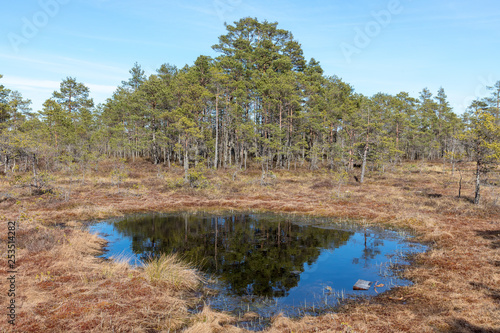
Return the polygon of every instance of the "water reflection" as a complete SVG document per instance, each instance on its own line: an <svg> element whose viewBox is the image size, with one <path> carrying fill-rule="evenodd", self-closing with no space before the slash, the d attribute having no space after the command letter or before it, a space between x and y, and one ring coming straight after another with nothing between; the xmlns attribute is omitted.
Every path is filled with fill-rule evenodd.
<svg viewBox="0 0 500 333"><path fill-rule="evenodd" d="M354 233L346 231L315 228L294 224L290 219L276 220L276 218L242 214L238 215L213 217L184 214L180 216L172 215L168 216L160 215L128 217L114 224L114 229L123 235L132 239L132 251L142 259L161 253L179 253L187 260L196 264L205 272L218 276L227 283L227 287L235 295L253 294L258 296L279 297L287 296L290 289L297 286L305 264L312 265L318 258L322 249L335 249L345 244Z"/></svg>
<svg viewBox="0 0 500 333"><path fill-rule="evenodd" d="M100 232L109 242L107 256L123 254L142 260L161 253L178 253L183 258L197 265L201 270L218 278L222 282L213 285L220 293L208 301L214 309L239 312L250 310L269 317L282 311L287 315L315 314L318 310L330 308L349 295L373 295L396 285L406 285L410 282L397 278L389 268L394 264L405 264L403 253L425 251L425 246L409 243L404 235L392 231L368 229L351 224L342 226L329 224L325 228L325 220L308 220L306 224L302 218L267 214L238 214L218 215L178 213L174 214L147 214L130 216L112 221L100 222L90 227L90 232ZM358 279L380 282L384 287L361 292L352 292L352 286Z"/></svg>

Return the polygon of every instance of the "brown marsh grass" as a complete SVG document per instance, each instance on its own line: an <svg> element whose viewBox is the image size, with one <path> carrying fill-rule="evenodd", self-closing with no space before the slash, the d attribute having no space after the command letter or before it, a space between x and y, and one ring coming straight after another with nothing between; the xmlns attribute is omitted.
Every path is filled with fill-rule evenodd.
<svg viewBox="0 0 500 333"><path fill-rule="evenodd" d="M166 288L174 290L187 290L189 291L196 290L202 281L203 280L197 272L190 266L184 262L178 259L177 255L173 254L161 254L160 256L148 258L149 259L144 262L143 271L152 285L160 285Z"/></svg>
<svg viewBox="0 0 500 333"><path fill-rule="evenodd" d="M499 180L492 175L488 186L483 187L483 203L478 206L472 205L473 187L473 174L463 173L462 197L458 199L459 172L444 171L441 163L402 164L385 173L370 172L364 184L357 183L351 174L346 181L339 181L337 175L326 170L273 170L276 177L262 186L260 169L241 170L233 177L234 172L207 170L205 174L209 185L205 188L192 188L180 185L183 169L152 166L145 160L127 164L129 175L121 184L115 184L109 176L113 163L104 164L82 184L81 180L64 174L56 175L54 186L69 195L47 194L32 197L26 189L11 187L8 177L0 179L0 204L1 228L5 231L7 220L18 220L17 241L17 323L14 332L240 332L245 331L234 326L238 320L228 314L214 311L206 306L197 314L190 313L187 308L198 301L194 292L201 279L194 269L173 256L165 256L152 260L143 270L126 265L126 259L107 261L95 258L105 244L101 239L85 231L81 221L146 211L205 210L253 210L354 218L369 224L389 225L406 229L418 235L418 240L431 245L431 250L416 257L414 265L404 271L404 275L416 283L409 287L398 288L363 302L348 303L334 313L294 320L281 316L275 317L266 332L500 332L500 195ZM6 247L7 232L2 233L0 269L3 277L7 274ZM6 285L3 281L0 296L2 307L8 303ZM1 331L12 331L4 317L0 322ZM473 168L462 165L461 170Z"/></svg>

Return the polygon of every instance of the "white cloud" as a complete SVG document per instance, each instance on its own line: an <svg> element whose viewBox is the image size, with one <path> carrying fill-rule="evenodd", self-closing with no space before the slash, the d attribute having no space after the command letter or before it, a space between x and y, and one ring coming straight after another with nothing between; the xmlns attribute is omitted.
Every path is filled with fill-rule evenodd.
<svg viewBox="0 0 500 333"><path fill-rule="evenodd" d="M10 90L17 90L21 92L24 98L28 98L32 100L32 106L33 110L41 110L43 102L47 99L51 97L53 92L59 90L60 86L60 81L46 80L42 80L20 77L5 75L0 81L0 83ZM93 97L96 104L104 102L116 90L116 86L115 86L81 82L90 89L90 96Z"/></svg>
<svg viewBox="0 0 500 333"><path fill-rule="evenodd" d="M11 63L16 64L26 64L37 65L32 68L41 69L46 72L55 73L65 73L72 74L69 76L74 76L75 72L85 74L92 73L97 77L112 80L117 80L128 74L126 69L104 64L73 58L51 55L39 55L35 58L14 56L0 53L0 58L10 60Z"/></svg>
<svg viewBox="0 0 500 333"><path fill-rule="evenodd" d="M12 90L22 89L23 90L39 90L45 91L49 90L51 91L59 89L60 85L60 81L44 80L39 80L35 79L18 77L8 76L4 76L2 79L2 83L7 87ZM116 90L116 86L87 83L82 83L90 89L91 93L106 94L110 95Z"/></svg>
<svg viewBox="0 0 500 333"><path fill-rule="evenodd" d="M26 78L5 75L2 79L2 83L8 88L12 90L33 90L38 91L57 90L61 84L57 81L47 80L41 80Z"/></svg>

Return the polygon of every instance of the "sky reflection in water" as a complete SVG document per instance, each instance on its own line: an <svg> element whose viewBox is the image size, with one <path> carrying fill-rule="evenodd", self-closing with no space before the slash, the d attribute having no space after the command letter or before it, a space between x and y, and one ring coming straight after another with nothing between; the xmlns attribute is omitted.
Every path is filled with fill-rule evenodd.
<svg viewBox="0 0 500 333"><path fill-rule="evenodd" d="M282 312L293 317L306 313L313 314L336 305L343 297L377 294L373 287L368 291L353 291L352 287L358 279L377 281L385 286L377 288L378 293L397 285L408 285L409 281L400 279L388 268L395 264L406 264L403 254L425 251L424 245L409 242L405 234L384 230L366 229L353 224L339 224L332 220L304 218L295 216L247 213L220 215L178 213L174 214L143 214L95 223L89 227L91 232L98 233L109 242L104 257L121 255L130 256L132 264L138 264L148 256L163 253L177 253L199 267L204 272L218 279L211 287L220 290L220 294L208 300L212 307L221 310L239 312L251 310L267 316Z"/></svg>

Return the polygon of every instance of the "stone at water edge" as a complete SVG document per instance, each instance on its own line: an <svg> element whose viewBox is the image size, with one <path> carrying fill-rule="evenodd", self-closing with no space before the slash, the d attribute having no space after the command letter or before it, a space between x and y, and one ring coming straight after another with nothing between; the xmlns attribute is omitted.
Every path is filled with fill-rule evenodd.
<svg viewBox="0 0 500 333"><path fill-rule="evenodd" d="M359 279L355 284L353 287L353 290L367 290L370 288L373 283L374 282L368 281L367 281Z"/></svg>

